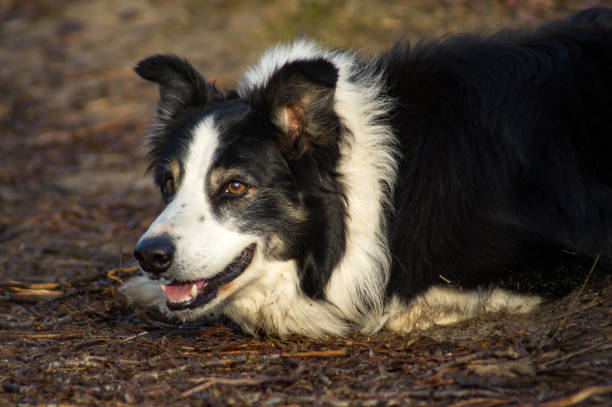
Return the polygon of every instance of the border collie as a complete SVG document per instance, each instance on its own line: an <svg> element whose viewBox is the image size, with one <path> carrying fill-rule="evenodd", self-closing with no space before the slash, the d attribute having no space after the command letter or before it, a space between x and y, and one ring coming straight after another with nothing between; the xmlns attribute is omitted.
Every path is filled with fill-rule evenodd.
<svg viewBox="0 0 612 407"><path fill-rule="evenodd" d="M455 322L485 312L529 312L546 298L568 293L577 270L590 266L597 254L606 263L612 246L612 10L595 8L533 30L505 31L491 36L461 35L409 45L403 42L379 57L364 59L351 52L327 50L312 41L300 40L271 49L244 75L237 90L223 90L208 82L186 61L173 55L155 55L140 62L135 69L140 76L159 85L158 119L150 137L150 169L167 205L136 245L134 254L144 272L121 288L131 302L153 307L178 320L201 320L225 314L250 333L311 336L342 335L357 331L368 334L384 328L402 332Z"/></svg>

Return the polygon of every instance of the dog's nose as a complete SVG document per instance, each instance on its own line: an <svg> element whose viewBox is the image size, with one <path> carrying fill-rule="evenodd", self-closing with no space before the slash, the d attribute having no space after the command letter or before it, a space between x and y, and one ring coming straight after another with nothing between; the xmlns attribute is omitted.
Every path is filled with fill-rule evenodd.
<svg viewBox="0 0 612 407"><path fill-rule="evenodd" d="M134 251L134 256L144 271L156 274L161 274L169 268L172 262L175 249L171 239L167 237L156 237L142 240L138 243Z"/></svg>

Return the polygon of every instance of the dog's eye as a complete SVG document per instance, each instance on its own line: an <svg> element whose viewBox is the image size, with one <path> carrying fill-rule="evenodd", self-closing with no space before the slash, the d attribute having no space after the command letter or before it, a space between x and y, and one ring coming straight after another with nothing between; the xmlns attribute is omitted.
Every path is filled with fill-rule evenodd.
<svg viewBox="0 0 612 407"><path fill-rule="evenodd" d="M248 186L238 181L230 181L226 186L226 190L224 191L228 194L232 195L237 196L241 195L246 192Z"/></svg>
<svg viewBox="0 0 612 407"><path fill-rule="evenodd" d="M173 195L175 191L175 189L174 180L172 176L168 176L165 178L164 185L164 192L168 195Z"/></svg>

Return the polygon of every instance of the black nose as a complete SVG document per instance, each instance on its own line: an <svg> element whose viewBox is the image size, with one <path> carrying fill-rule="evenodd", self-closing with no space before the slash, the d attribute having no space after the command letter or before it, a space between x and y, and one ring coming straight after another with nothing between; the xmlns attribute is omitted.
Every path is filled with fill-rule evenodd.
<svg viewBox="0 0 612 407"><path fill-rule="evenodd" d="M175 248L170 238L165 236L158 237L142 240L138 243L134 251L134 256L143 270L151 273L160 274L167 270L172 263Z"/></svg>

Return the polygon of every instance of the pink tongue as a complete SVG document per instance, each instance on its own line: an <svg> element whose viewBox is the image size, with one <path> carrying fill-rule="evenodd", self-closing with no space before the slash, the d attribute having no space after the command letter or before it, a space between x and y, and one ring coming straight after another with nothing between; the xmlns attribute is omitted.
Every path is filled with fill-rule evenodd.
<svg viewBox="0 0 612 407"><path fill-rule="evenodd" d="M199 291L205 284L205 280L198 280L200 281L185 283L173 283L165 285L165 292L167 297L169 301L176 302L180 302L186 299L191 296L191 289L194 283Z"/></svg>

